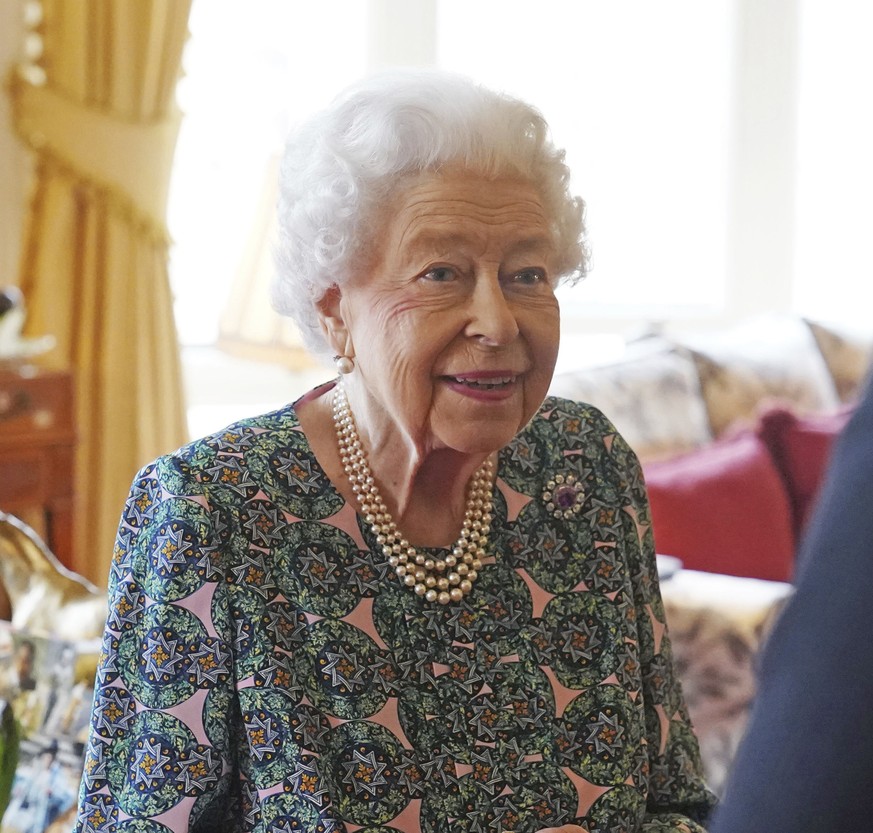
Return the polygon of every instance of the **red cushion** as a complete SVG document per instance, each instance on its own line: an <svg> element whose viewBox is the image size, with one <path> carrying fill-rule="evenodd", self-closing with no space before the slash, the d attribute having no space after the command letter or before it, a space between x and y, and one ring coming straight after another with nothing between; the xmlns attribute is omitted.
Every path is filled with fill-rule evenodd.
<svg viewBox="0 0 873 833"><path fill-rule="evenodd" d="M644 470L651 506L655 545L658 552L679 557L685 568L783 581L791 580L795 543L790 502L782 478L762 441L754 432L746 431L674 459L646 464Z"/></svg>
<svg viewBox="0 0 873 833"><path fill-rule="evenodd" d="M853 407L847 406L837 412L821 415L800 416L783 407L773 407L764 412L761 416L758 428L759 434L769 450L784 479L793 508L795 531L798 537L805 527L815 503L829 460L833 442L849 420Z"/></svg>

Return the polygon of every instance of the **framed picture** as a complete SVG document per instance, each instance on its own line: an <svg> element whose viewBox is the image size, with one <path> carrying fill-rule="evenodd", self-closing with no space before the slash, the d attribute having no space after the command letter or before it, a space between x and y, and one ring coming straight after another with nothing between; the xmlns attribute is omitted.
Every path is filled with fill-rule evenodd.
<svg viewBox="0 0 873 833"><path fill-rule="evenodd" d="M7 806L0 822L0 833L44 833L52 823L71 813L75 806L82 770L93 691L93 679L83 679L77 669L82 651L93 652L94 647L15 630L8 623L0 622L0 697L10 704L19 734L18 761Z"/></svg>

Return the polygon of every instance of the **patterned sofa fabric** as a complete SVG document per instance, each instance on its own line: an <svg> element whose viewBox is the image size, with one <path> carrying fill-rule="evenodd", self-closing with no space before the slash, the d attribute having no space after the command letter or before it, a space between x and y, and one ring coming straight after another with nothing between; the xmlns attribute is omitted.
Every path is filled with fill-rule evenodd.
<svg viewBox="0 0 873 833"><path fill-rule="evenodd" d="M607 415L642 461L660 459L707 445L713 439L694 361L690 352L654 336L630 345L626 354L620 361L559 374L554 377L551 394L594 404Z"/></svg>
<svg viewBox="0 0 873 833"><path fill-rule="evenodd" d="M859 393L863 380L868 372L873 356L873 328L866 332L859 328L842 326L831 323L807 320L807 323L827 366L835 385L836 390L841 402L845 403L853 401Z"/></svg>
<svg viewBox="0 0 873 833"><path fill-rule="evenodd" d="M682 344L690 350L696 366L712 432L717 438L739 423L753 424L762 405L774 402L789 403L802 414L835 410L840 403L835 382L808 325L801 319L793 317L763 316L715 333L682 337Z"/></svg>
<svg viewBox="0 0 873 833"><path fill-rule="evenodd" d="M707 784L718 795L722 794L729 768L745 731L757 687L756 676L759 656L773 623L791 592L790 584L714 574L683 569L661 584L665 613L672 641L673 655L694 730L699 740Z"/></svg>
<svg viewBox="0 0 873 833"><path fill-rule="evenodd" d="M702 447L738 427L752 427L763 410L777 403L792 409L801 415L832 412L851 400L861 386L873 359L873 326L869 333L786 315L766 315L714 331L676 336L650 336L629 343L620 359L594 365L583 360L579 366L555 375L551 393L598 406L613 422L644 463L668 458Z"/></svg>

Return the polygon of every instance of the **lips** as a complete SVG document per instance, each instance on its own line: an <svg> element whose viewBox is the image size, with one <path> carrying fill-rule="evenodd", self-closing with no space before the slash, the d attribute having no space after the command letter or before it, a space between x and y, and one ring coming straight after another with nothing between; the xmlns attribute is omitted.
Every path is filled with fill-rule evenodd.
<svg viewBox="0 0 873 833"><path fill-rule="evenodd" d="M492 371L474 371L451 374L447 374L441 377L448 388L466 399L479 402L496 404L513 399L518 391L523 374L507 369L497 369Z"/></svg>

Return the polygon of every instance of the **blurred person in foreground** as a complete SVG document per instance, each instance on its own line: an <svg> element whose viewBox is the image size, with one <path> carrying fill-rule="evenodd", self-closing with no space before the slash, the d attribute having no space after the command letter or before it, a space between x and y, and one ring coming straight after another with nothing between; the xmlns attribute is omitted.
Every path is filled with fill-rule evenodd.
<svg viewBox="0 0 873 833"><path fill-rule="evenodd" d="M699 831L713 800L702 782L698 750L673 671L659 592L646 495L636 458L608 421L591 406L546 397L559 344L558 284L582 276L587 265L582 202L568 191L569 172L540 115L526 104L456 77L434 72L401 72L375 77L351 88L289 138L281 174L278 307L293 316L312 351L335 360L338 377L276 412L242 421L153 462L137 475L123 515L110 582L110 608L79 810L79 831L453 831Z"/></svg>
<svg viewBox="0 0 873 833"><path fill-rule="evenodd" d="M821 496L801 548L795 591L779 618L764 653L759 689L750 722L733 765L722 810L716 813L713 833L859 833L873 829L873 655L869 635L870 601L873 596L873 377L856 411L837 441Z"/></svg>

